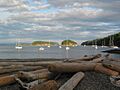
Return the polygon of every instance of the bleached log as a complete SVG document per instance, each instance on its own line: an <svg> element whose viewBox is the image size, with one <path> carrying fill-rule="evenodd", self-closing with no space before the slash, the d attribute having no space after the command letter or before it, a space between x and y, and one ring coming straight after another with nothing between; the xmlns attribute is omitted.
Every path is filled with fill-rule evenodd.
<svg viewBox="0 0 120 90"><path fill-rule="evenodd" d="M31 81L39 79L48 79L49 78L51 73L48 71L38 73L40 72L36 73L28 72L19 71L21 72L17 73L17 75L20 79L25 80Z"/></svg>
<svg viewBox="0 0 120 90"><path fill-rule="evenodd" d="M58 89L60 90L73 90L77 85L83 78L84 77L84 73L80 72L76 73L76 74L71 77L73 78L71 78L63 85Z"/></svg>
<svg viewBox="0 0 120 90"><path fill-rule="evenodd" d="M18 84L20 85L21 89L21 90L24 89L24 90L28 90L33 87L40 84L41 83L46 81L46 79L42 79L33 81L29 83L25 83L18 78L16 77L15 79Z"/></svg>
<svg viewBox="0 0 120 90"><path fill-rule="evenodd" d="M14 75L8 75L10 76L6 76L0 77L0 86L2 86L14 83L16 82L15 77Z"/></svg>
<svg viewBox="0 0 120 90"><path fill-rule="evenodd" d="M42 83L43 84L36 85L29 89L30 90L58 90L57 82L53 80L49 80L49 81Z"/></svg>
<svg viewBox="0 0 120 90"><path fill-rule="evenodd" d="M0 69L0 74L9 73L20 71L29 71L39 69L43 69L45 67L39 66L26 66L24 67L18 67L14 68L16 67L12 68L7 68L3 69L5 68Z"/></svg>
<svg viewBox="0 0 120 90"><path fill-rule="evenodd" d="M113 70L120 72L120 62L116 61L108 60L104 60L102 63L104 66Z"/></svg>
<svg viewBox="0 0 120 90"><path fill-rule="evenodd" d="M31 66L42 66L46 67L50 64L58 62L63 62L61 61L43 61L35 62L37 61L33 62L23 62L17 61L19 62L0 62L0 66L5 66L14 65L18 65Z"/></svg>
<svg viewBox="0 0 120 90"><path fill-rule="evenodd" d="M82 57L78 59L69 60L69 62L75 62L86 61L90 61L94 59L100 58L101 56L101 54L97 54L97 55L88 56L84 57Z"/></svg>
<svg viewBox="0 0 120 90"><path fill-rule="evenodd" d="M52 64L48 66L48 70L52 72L73 72L86 71L94 70L94 69L96 65L96 63L55 63L53 64Z"/></svg>
<svg viewBox="0 0 120 90"><path fill-rule="evenodd" d="M40 70L31 71L31 73L36 74L38 73L49 72L48 69L38 69Z"/></svg>
<svg viewBox="0 0 120 90"><path fill-rule="evenodd" d="M95 70L95 71L103 73L111 76L115 76L119 75L119 72L115 71L105 67L100 63L96 65Z"/></svg>
<svg viewBox="0 0 120 90"><path fill-rule="evenodd" d="M77 63L100 63L105 59L103 57L99 57L101 58L94 59L90 61L75 61ZM75 62L73 61L68 61L72 63L73 62Z"/></svg>

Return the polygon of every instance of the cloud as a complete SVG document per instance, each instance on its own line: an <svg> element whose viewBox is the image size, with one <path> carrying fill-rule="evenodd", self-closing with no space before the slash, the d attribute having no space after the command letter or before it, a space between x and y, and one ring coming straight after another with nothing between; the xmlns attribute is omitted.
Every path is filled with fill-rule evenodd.
<svg viewBox="0 0 120 90"><path fill-rule="evenodd" d="M120 31L120 1L118 0L67 0L56 0L58 1L52 0L0 0L0 34L1 42L5 40L8 42L10 37L11 40L17 38L21 38L24 42L23 38L27 38L28 39L24 41L36 40L42 39L45 40L52 39L50 40L58 40L60 41L67 38L74 39L78 41L91 40L100 37L108 36L107 35L116 33Z"/></svg>

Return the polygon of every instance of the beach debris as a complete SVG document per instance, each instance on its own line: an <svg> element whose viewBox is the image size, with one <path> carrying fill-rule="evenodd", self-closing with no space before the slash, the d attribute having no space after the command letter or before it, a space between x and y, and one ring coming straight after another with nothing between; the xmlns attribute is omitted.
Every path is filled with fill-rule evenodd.
<svg viewBox="0 0 120 90"><path fill-rule="evenodd" d="M14 83L16 82L15 77L15 75L10 75L8 76L4 76L0 77L0 86L3 86Z"/></svg>
<svg viewBox="0 0 120 90"><path fill-rule="evenodd" d="M86 55L83 57L78 58L80 59L71 59L67 61L73 62L86 61L90 61L94 59L100 58L101 56L101 54L97 54L97 55L86 56Z"/></svg>
<svg viewBox="0 0 120 90"><path fill-rule="evenodd" d="M105 67L100 63L98 63L95 68L95 71L103 73L111 76L115 76L119 75L119 72L115 71Z"/></svg>
<svg viewBox="0 0 120 90"><path fill-rule="evenodd" d="M36 85L32 87L29 89L27 90L58 90L58 86L56 81L54 80L50 80L41 84Z"/></svg>
<svg viewBox="0 0 120 90"><path fill-rule="evenodd" d="M73 90L77 85L83 78L84 77L84 73L82 72L77 72L76 74L72 76L73 77L69 79L65 84L61 86L58 90Z"/></svg>
<svg viewBox="0 0 120 90"><path fill-rule="evenodd" d="M119 87L120 87L120 76L119 75L117 76L110 76L110 80L113 85Z"/></svg>
<svg viewBox="0 0 120 90"><path fill-rule="evenodd" d="M112 59L113 60L109 59L105 59L107 60L103 60L102 64L106 67L116 71L120 72L120 62L116 61Z"/></svg>
<svg viewBox="0 0 120 90"><path fill-rule="evenodd" d="M25 72L21 71L17 74L20 79L23 80L31 81L39 79L48 79L50 74L52 74L48 71L44 71L39 73Z"/></svg>
<svg viewBox="0 0 120 90"><path fill-rule="evenodd" d="M51 72L74 72L85 71L89 71L92 70L90 71L94 70L94 69L96 65L96 63L71 63L67 62L69 63L55 63L48 66L48 70Z"/></svg>
<svg viewBox="0 0 120 90"><path fill-rule="evenodd" d="M11 66L12 67L8 66L6 67L5 67L1 69L0 70L0 74L11 73L11 72L24 71L30 71L39 69L43 69L45 67L39 66L13 66L15 67Z"/></svg>
<svg viewBox="0 0 120 90"><path fill-rule="evenodd" d="M94 55L85 55L85 56L78 59L66 59L68 60L63 59L59 61L54 60L52 61L44 61L36 60L38 61L33 61L27 60L29 61L18 60L20 61L14 60L5 60L0 61L0 83L0 87L3 86L9 85L14 83L18 83L22 89L21 90L60 90L73 90L77 85L85 76L83 72L89 71L93 71L103 73L110 76L110 80L112 84L118 87L120 87L120 78L119 74L120 70L120 60L117 60L110 57L110 55L105 55L98 54ZM66 82L61 86L60 82L56 83L57 79L61 77L61 76L66 73L71 73L73 76ZM59 89L57 88L60 87ZM74 74L75 73L77 74Z"/></svg>

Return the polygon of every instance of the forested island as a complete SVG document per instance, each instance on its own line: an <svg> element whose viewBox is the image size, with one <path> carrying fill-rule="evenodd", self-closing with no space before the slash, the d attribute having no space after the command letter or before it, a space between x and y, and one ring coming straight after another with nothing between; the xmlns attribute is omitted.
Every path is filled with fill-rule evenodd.
<svg viewBox="0 0 120 90"><path fill-rule="evenodd" d="M106 46L110 46L114 45L120 47L120 31L119 33L112 35L110 35L106 37L93 40L89 41L86 41L81 44L82 45L95 45L102 46L102 45Z"/></svg>
<svg viewBox="0 0 120 90"><path fill-rule="evenodd" d="M36 41L32 42L32 45L35 46L51 46L60 45L56 42L46 41Z"/></svg>
<svg viewBox="0 0 120 90"><path fill-rule="evenodd" d="M55 46L59 45L64 46L74 46L78 45L77 42L76 42L72 40L63 40L60 45L58 42L46 41L36 41L32 42L32 44L30 45L37 46Z"/></svg>
<svg viewBox="0 0 120 90"><path fill-rule="evenodd" d="M74 46L78 45L77 42L76 42L72 40L65 40L63 41L62 41L61 45L64 46Z"/></svg>

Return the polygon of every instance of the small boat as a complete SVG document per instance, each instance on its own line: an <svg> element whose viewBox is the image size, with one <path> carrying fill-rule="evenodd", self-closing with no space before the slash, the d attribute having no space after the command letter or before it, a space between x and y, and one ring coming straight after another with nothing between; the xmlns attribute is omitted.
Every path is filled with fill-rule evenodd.
<svg viewBox="0 0 120 90"><path fill-rule="evenodd" d="M97 49L98 49L97 40L95 40L95 44L94 48Z"/></svg>
<svg viewBox="0 0 120 90"><path fill-rule="evenodd" d="M115 53L120 54L120 48L114 48L110 49L102 51L103 52L111 53Z"/></svg>
<svg viewBox="0 0 120 90"><path fill-rule="evenodd" d="M98 47L99 46L95 45L95 49L98 49Z"/></svg>
<svg viewBox="0 0 120 90"><path fill-rule="evenodd" d="M40 47L39 50L42 51L45 49L42 47Z"/></svg>
<svg viewBox="0 0 120 90"><path fill-rule="evenodd" d="M59 48L62 48L62 46L59 46Z"/></svg>
<svg viewBox="0 0 120 90"><path fill-rule="evenodd" d="M76 44L75 46L77 47L79 45Z"/></svg>
<svg viewBox="0 0 120 90"><path fill-rule="evenodd" d="M109 42L110 48L116 49L120 47L114 45L114 36L110 36L110 41Z"/></svg>
<svg viewBox="0 0 120 90"><path fill-rule="evenodd" d="M52 46L48 45L48 49L49 48Z"/></svg>
<svg viewBox="0 0 120 90"><path fill-rule="evenodd" d="M51 46L50 47L51 44L49 39L49 45L46 47L50 48Z"/></svg>
<svg viewBox="0 0 120 90"><path fill-rule="evenodd" d="M20 50L21 48L22 50L22 46L15 46L15 48Z"/></svg>
<svg viewBox="0 0 120 90"><path fill-rule="evenodd" d="M71 48L67 46L65 49L68 50Z"/></svg>
<svg viewBox="0 0 120 90"><path fill-rule="evenodd" d="M103 48L108 46L104 46L106 45L105 39L103 42L102 40L102 46L101 47Z"/></svg>
<svg viewBox="0 0 120 90"><path fill-rule="evenodd" d="M22 46L19 42L17 43L16 44L15 49L19 50L24 48Z"/></svg>
<svg viewBox="0 0 120 90"><path fill-rule="evenodd" d="M116 46L111 46L111 48L112 48L116 49L120 47Z"/></svg>
<svg viewBox="0 0 120 90"><path fill-rule="evenodd" d="M95 47L95 45L92 45L92 47Z"/></svg>
<svg viewBox="0 0 120 90"><path fill-rule="evenodd" d="M108 46L102 46L104 45L100 46L103 48Z"/></svg>
<svg viewBox="0 0 120 90"><path fill-rule="evenodd" d="M85 47L86 47L86 45L82 45Z"/></svg>

